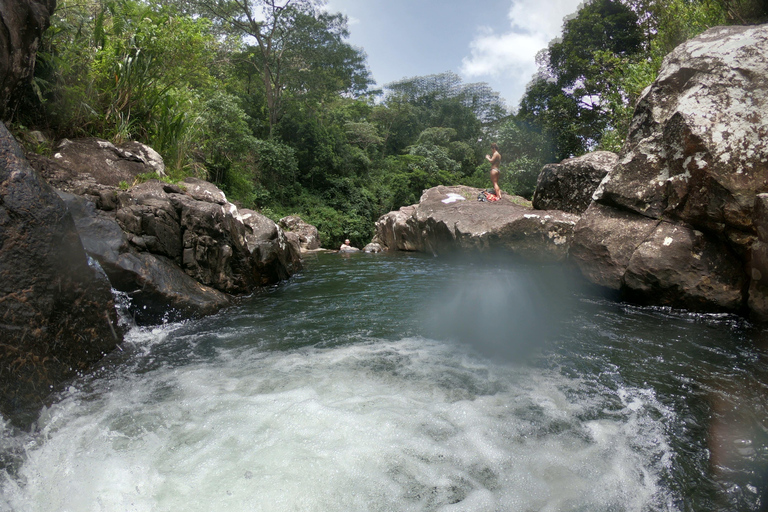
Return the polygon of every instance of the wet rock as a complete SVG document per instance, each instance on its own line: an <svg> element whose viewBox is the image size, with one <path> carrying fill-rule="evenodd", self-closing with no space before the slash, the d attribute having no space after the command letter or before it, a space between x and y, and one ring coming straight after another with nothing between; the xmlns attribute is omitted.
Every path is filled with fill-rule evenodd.
<svg viewBox="0 0 768 512"><path fill-rule="evenodd" d="M0 408L3 414L15 414L31 404L39 406L56 385L98 360L122 341L109 284L97 267L90 265L71 215L52 187L42 180L25 159L21 149L5 127L0 123L0 267L0 397Z"/></svg>
<svg viewBox="0 0 768 512"><path fill-rule="evenodd" d="M140 251L129 241L130 237L113 217L95 208L93 203L82 197L59 191L74 218L76 226L86 252L99 262L114 289L125 293L129 300L128 312L139 325L150 324L198 317L213 313L230 304L232 300L228 295L196 282L168 259L162 256Z"/></svg>
<svg viewBox="0 0 768 512"><path fill-rule="evenodd" d="M619 156L609 151L596 151L582 156L568 159L559 163L545 165L539 175L532 202L535 209L544 210L560 210L576 214L581 214L587 209L592 201L593 194L605 176L616 164Z"/></svg>

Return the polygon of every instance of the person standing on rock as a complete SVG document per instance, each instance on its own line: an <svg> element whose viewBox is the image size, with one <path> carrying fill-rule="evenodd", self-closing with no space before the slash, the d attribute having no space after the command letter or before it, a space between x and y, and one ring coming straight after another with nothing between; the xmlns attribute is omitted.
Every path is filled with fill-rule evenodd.
<svg viewBox="0 0 768 512"><path fill-rule="evenodd" d="M498 183L500 172L499 170L501 161L501 156L498 150L498 145L494 141L491 145L492 154L484 156L491 164L490 177L494 187L495 194L498 199L501 199L501 190Z"/></svg>

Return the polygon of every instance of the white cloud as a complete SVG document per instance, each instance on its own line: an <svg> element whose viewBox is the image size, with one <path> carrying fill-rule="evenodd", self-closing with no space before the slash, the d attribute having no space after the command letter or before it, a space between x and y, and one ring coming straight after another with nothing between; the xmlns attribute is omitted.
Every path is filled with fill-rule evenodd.
<svg viewBox="0 0 768 512"><path fill-rule="evenodd" d="M469 79L490 79L496 81L503 79L511 82L508 86L516 97L507 97L516 102L537 69L535 61L536 54L562 33L563 18L576 12L582 0L514 0L508 14L510 25L509 31L502 33L496 33L487 28L480 28L480 34L469 44L470 55L464 58L460 70L461 74Z"/></svg>

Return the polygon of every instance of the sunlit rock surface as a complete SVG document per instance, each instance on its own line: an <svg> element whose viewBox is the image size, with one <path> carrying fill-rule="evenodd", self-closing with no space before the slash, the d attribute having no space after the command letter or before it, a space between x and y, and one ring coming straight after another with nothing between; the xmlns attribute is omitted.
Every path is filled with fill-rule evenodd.
<svg viewBox="0 0 768 512"><path fill-rule="evenodd" d="M612 170L619 158L615 153L607 151L595 151L582 156L568 159L558 163L545 165L540 172L532 202L534 208L542 210L560 210L576 214L581 214L587 209L592 201L593 194L607 173Z"/></svg>
<svg viewBox="0 0 768 512"><path fill-rule="evenodd" d="M320 250L321 244L317 228L307 223L302 219L294 214L280 219L278 224L281 228L294 234L298 239L300 244L301 250L306 251Z"/></svg>
<svg viewBox="0 0 768 512"><path fill-rule="evenodd" d="M658 78L644 93L637 106L626 145L617 166L603 182L598 193L599 201L654 218L665 217L686 222L698 228L730 236L735 243L745 243L741 232L753 234L752 216L756 193L768 191L768 25L713 28L681 45L666 57Z"/></svg>
<svg viewBox="0 0 768 512"><path fill-rule="evenodd" d="M740 310L747 305L754 316L768 320L766 233L760 234L759 226L768 222L765 208L756 208L758 195L768 190L768 25L713 28L679 46L667 56L656 81L644 93L637 106L626 143L615 166L603 180L594 195L595 201L576 227L571 257L587 278L603 286L622 291L626 297L642 302L700 309Z"/></svg>
<svg viewBox="0 0 768 512"><path fill-rule="evenodd" d="M377 220L375 241L390 249L426 252L437 254L458 251L484 251L500 249L520 258L551 262L564 261L578 216L560 211L534 211L528 202L516 196L503 195L499 202L481 202L476 199L481 190L463 186L438 186L424 192L418 205L402 208Z"/></svg>

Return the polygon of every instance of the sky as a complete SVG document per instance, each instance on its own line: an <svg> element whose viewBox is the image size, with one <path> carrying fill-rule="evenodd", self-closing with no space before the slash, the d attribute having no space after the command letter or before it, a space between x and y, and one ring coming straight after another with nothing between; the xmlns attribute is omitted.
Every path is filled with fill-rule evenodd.
<svg viewBox="0 0 768 512"><path fill-rule="evenodd" d="M551 40L561 35L564 18L576 12L583 0L327 0L326 9L331 12L340 12L348 17L349 43L366 51L368 65L378 88L400 79L452 71L461 76L464 83L486 82L504 99L508 107L516 108L537 68L535 61L536 54L547 46Z"/></svg>

